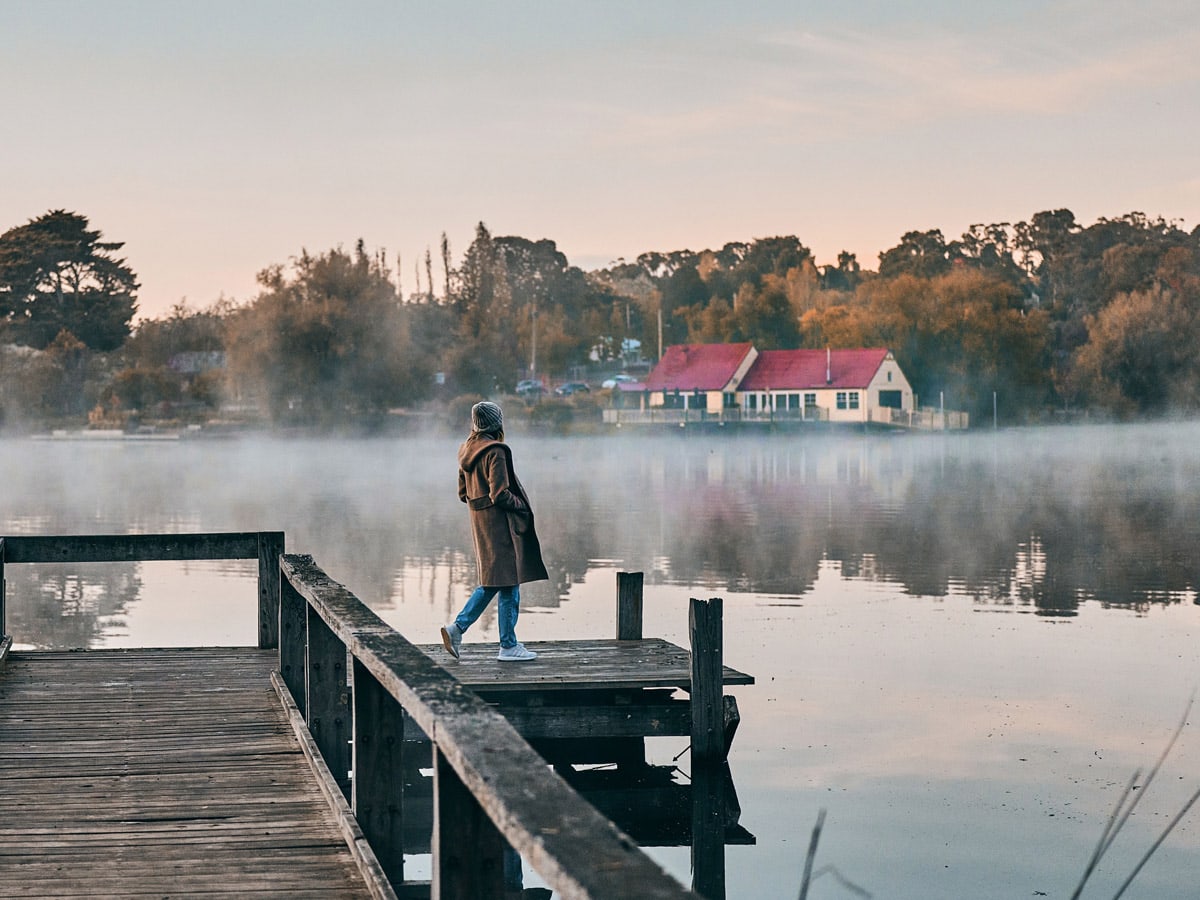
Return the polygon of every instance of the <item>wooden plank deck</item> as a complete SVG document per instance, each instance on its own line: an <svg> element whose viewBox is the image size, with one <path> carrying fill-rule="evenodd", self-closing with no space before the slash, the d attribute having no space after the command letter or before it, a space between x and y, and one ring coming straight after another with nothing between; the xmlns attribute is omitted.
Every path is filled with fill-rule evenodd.
<svg viewBox="0 0 1200 900"><path fill-rule="evenodd" d="M0 892L27 898L233 896L308 898L354 898L370 896L333 813L319 787L270 682L274 651L223 649L11 653L0 673Z"/></svg>
<svg viewBox="0 0 1200 900"><path fill-rule="evenodd" d="M496 643L463 643L460 660L456 660L440 645L421 645L421 649L468 687L480 692L503 691L507 692L604 689L691 688L691 658L688 651L663 639L648 638L634 641L610 639L528 642L526 646L538 654L537 659L526 662L502 662L496 659ZM723 684L728 685L754 685L753 676L725 666L723 670Z"/></svg>

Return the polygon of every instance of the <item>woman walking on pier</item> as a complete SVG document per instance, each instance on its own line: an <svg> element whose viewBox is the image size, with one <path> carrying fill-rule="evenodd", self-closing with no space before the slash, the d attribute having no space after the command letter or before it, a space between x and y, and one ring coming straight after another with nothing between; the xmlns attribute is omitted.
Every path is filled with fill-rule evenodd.
<svg viewBox="0 0 1200 900"><path fill-rule="evenodd" d="M495 403L483 401L473 406L471 412L471 433L459 450L458 494L460 499L467 504L477 561L479 584L455 620L440 630L444 646L455 658L459 658L463 634L479 617L494 597L499 595L498 608L500 649L497 659L504 661L526 661L537 656L516 639L515 628L519 613L519 584L548 579L534 527L533 514L526 494L515 473L510 449L504 442L502 409Z"/></svg>

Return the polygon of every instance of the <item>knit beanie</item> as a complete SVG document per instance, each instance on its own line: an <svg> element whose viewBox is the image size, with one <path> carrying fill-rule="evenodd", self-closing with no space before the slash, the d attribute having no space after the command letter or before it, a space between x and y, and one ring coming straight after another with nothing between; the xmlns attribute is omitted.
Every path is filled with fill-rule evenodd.
<svg viewBox="0 0 1200 900"><path fill-rule="evenodd" d="M500 431L503 427L503 415L500 406L490 401L481 401L472 407L471 414L472 432L493 432Z"/></svg>

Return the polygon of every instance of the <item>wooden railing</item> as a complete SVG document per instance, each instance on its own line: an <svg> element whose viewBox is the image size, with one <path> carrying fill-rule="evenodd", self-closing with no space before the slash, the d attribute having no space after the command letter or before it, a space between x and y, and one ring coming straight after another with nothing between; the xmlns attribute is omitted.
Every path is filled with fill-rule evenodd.
<svg viewBox="0 0 1200 900"><path fill-rule="evenodd" d="M7 536L0 539L0 637L6 636L4 565L15 563L68 563L242 559L258 559L258 647L266 649L278 647L279 560L284 551L284 534L280 531L238 533L44 536Z"/></svg>
<svg viewBox="0 0 1200 900"><path fill-rule="evenodd" d="M346 808L342 828L375 897L408 896L403 865L405 717L430 739L434 777L431 897L441 900L503 896L503 854L511 846L563 898L697 898L641 851L637 844L589 804L530 747L509 721L377 616L346 588L332 580L308 556L284 555L284 535L278 531L228 534L106 535L0 538L0 661L12 643L4 631L4 568L6 564L258 558L259 648L278 648L279 670L274 680L315 768L328 773L330 799ZM697 710L692 732L700 754L722 755L720 707L720 642L712 637L710 652L695 655L694 679L717 686L716 712ZM622 583L618 632L625 640L640 636L640 583ZM719 629L699 622L693 630Z"/></svg>
<svg viewBox="0 0 1200 900"><path fill-rule="evenodd" d="M282 559L279 638L280 678L305 721L319 754L349 803L356 821L390 883L399 890L403 883L403 795L404 713L431 739L434 777L432 896L441 900L503 896L502 859L506 845L516 850L563 898L695 898L589 804L541 759L505 718L378 617L343 586L332 580L307 555L284 555Z"/></svg>

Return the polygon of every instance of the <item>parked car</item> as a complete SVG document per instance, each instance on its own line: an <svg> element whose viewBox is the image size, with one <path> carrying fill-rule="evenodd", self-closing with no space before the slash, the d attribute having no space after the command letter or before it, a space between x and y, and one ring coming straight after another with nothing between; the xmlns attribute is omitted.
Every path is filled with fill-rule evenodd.
<svg viewBox="0 0 1200 900"><path fill-rule="evenodd" d="M564 397L573 395L579 393L586 393L590 392L590 388L586 383L578 382L568 382L561 385L555 389L555 394Z"/></svg>
<svg viewBox="0 0 1200 900"><path fill-rule="evenodd" d="M603 381L601 387L607 389L613 389L620 383L635 383L637 380L634 376L626 374L617 374Z"/></svg>
<svg viewBox="0 0 1200 900"><path fill-rule="evenodd" d="M519 396L528 398L539 396L546 390L538 379L525 379L518 382L515 388L515 393Z"/></svg>

